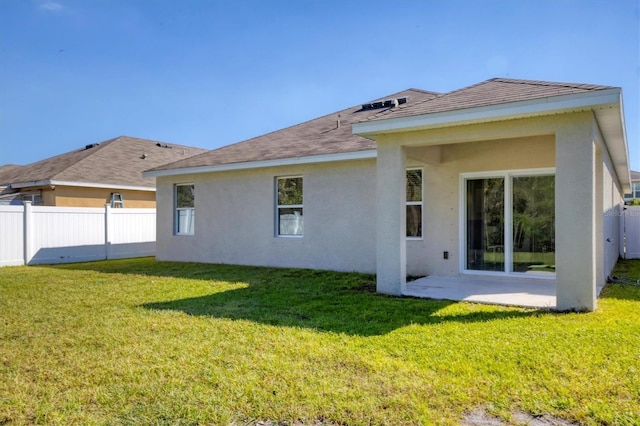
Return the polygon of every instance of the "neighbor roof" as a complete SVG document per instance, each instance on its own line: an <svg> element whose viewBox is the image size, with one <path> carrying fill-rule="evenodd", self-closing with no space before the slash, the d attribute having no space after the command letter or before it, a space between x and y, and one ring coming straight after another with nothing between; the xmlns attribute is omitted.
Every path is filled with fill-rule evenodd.
<svg viewBox="0 0 640 426"><path fill-rule="evenodd" d="M406 104L366 118L366 120L378 120L452 111L477 107L490 106L507 103L545 98L555 96L573 94L614 88L609 86L572 83L564 83L501 78L496 78L443 94L437 97L410 104Z"/></svg>
<svg viewBox="0 0 640 426"><path fill-rule="evenodd" d="M364 110L361 104L353 107L339 111L296 125L214 150L183 160L154 168L148 172L178 169L186 169L240 163L284 159L372 150L376 149L375 142L352 133L352 124L363 119L376 110ZM372 102L402 98L406 98L407 104L411 104L436 97L439 93L415 89L410 89L377 99ZM376 111L382 112L390 108L383 108Z"/></svg>
<svg viewBox="0 0 640 426"><path fill-rule="evenodd" d="M13 187L33 186L56 182L101 184L119 187L129 186L155 188L155 180L151 178L142 178L142 171L157 166L193 156L208 151L203 149L125 136L121 136L116 138L102 142L88 145L83 148L23 166L8 165L0 168L0 184L9 184Z"/></svg>
<svg viewBox="0 0 640 426"><path fill-rule="evenodd" d="M631 170L630 173L631 181L636 182L640 182L640 172Z"/></svg>

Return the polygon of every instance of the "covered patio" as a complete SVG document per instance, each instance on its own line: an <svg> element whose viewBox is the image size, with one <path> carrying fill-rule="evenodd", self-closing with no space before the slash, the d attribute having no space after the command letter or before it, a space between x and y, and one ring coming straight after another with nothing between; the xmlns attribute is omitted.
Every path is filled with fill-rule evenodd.
<svg viewBox="0 0 640 426"><path fill-rule="evenodd" d="M522 277L508 277L477 275L461 275L457 276L427 276L407 283L403 295L412 297L440 299L533 308L556 310L556 280L552 278L546 279ZM596 292L598 296L604 286L598 286Z"/></svg>
<svg viewBox="0 0 640 426"><path fill-rule="evenodd" d="M621 120L620 92L615 89L590 90L561 96L551 92L539 99L532 85L536 98L509 103L494 109L483 106L464 109L436 108L446 96L428 104L434 109L399 110L398 116L354 124L354 133L376 140L376 257L377 291L381 293L564 310L595 311L599 292L619 253L619 231L615 217L621 206L620 188L629 182L624 131ZM421 167L424 176L423 239L417 242L407 238L407 219L406 170ZM516 273L541 272L533 268L554 266L554 280L519 278ZM404 278L422 270L429 274L428 278L407 284ZM468 91L479 99L489 93L474 87ZM499 83L494 90L507 90Z"/></svg>

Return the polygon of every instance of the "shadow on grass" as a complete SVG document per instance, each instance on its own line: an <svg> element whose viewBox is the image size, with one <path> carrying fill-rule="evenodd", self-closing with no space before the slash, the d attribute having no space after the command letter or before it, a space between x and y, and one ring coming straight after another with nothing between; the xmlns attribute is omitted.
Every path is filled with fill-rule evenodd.
<svg viewBox="0 0 640 426"><path fill-rule="evenodd" d="M251 321L270 325L307 328L330 332L364 336L382 335L411 324L434 324L453 321L469 323L549 314L548 312L501 307L473 310L458 310L462 313L448 314L441 311L448 306L458 303L451 301L384 296L375 292L375 275L312 270L209 264L170 262L158 262L151 258L116 261L83 263L51 266L58 269L88 270L106 273L119 273L203 280L218 282L242 283L245 287L212 293L204 296L168 301L141 304L146 309L180 311L190 315Z"/></svg>

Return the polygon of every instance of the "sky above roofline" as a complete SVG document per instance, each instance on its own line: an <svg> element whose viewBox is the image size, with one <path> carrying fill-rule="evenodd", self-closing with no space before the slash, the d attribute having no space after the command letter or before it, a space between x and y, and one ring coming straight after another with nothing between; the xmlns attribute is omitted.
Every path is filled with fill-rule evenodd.
<svg viewBox="0 0 640 426"><path fill-rule="evenodd" d="M629 0L527 0L516 2L504 0L399 2L378 1L348 2L329 0L318 2L241 0L237 1L117 0L0 0L0 164L26 164L123 134L210 149L241 141L412 87L444 93L496 77L608 85L622 88L632 170L640 170L640 112L639 108L640 32L638 1Z"/></svg>

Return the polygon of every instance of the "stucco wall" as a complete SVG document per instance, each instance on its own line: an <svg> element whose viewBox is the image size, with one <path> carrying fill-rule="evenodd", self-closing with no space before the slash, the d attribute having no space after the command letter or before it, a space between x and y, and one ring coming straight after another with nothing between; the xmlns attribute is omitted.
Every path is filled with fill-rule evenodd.
<svg viewBox="0 0 640 426"><path fill-rule="evenodd" d="M376 170L374 161L356 161L341 163L202 174L157 178L158 212L157 257L161 260L196 261L200 262L301 267L347 271L375 272L375 202ZM424 219L423 240L407 240L407 273L411 275L441 274L454 275L459 272L459 174L469 172L548 167L554 166L554 136L534 137L458 144L442 146L440 164L428 164L408 158L407 167L424 167ZM304 175L304 237L275 237L275 217L274 180L277 176ZM173 187L175 183L195 183L195 231L193 236L174 236ZM449 251L449 260L443 260L443 251Z"/></svg>
<svg viewBox="0 0 640 426"><path fill-rule="evenodd" d="M408 158L407 164L411 166L423 166L425 186L423 240L408 240L407 245L407 274L412 275L458 275L460 260L459 245L460 233L459 229L460 181L460 174L465 173L555 167L555 138L550 135L500 140L462 143L440 146L440 163L428 164ZM449 251L449 259L443 259L443 251ZM420 155L419 149L415 154Z"/></svg>
<svg viewBox="0 0 640 426"><path fill-rule="evenodd" d="M141 191L101 188L75 187L70 186L56 185L54 190L43 191L43 205L71 207L104 207L105 203L109 202L111 192L118 192L122 194L125 208L155 208L155 191Z"/></svg>
<svg viewBox="0 0 640 426"><path fill-rule="evenodd" d="M289 267L301 267L375 273L375 162L371 160L204 174L157 178L158 211L157 259L170 260ZM304 191L304 237L277 237L275 230L275 177L302 174ZM177 183L195 183L195 226L193 236L173 236L173 186Z"/></svg>
<svg viewBox="0 0 640 426"><path fill-rule="evenodd" d="M376 160L357 161L165 177L157 178L158 217L157 222L157 259L168 260L315 268L376 273ZM556 167L556 127L569 135L572 128L562 123L584 120L576 124L578 130L589 130L591 117L584 115L508 122L502 127L494 123L469 127L462 130L445 129L407 135L389 135L389 141L406 144L406 167L422 167L424 171L424 204L423 239L407 241L406 273L410 275L458 275L460 263L460 175L464 173L547 168ZM618 239L617 216L622 198L608 153L604 150L599 154L602 212L601 229L597 244L608 243L600 253L602 275L610 271L618 256ZM304 179L304 237L275 237L275 177L301 175ZM191 236L173 236L174 220L173 186L178 183L195 183L195 234ZM571 181L562 192L577 190L578 182ZM521 135L513 138L503 138L508 133ZM500 136L484 140L477 139L488 135ZM448 251L449 259L443 259L443 251ZM583 196L574 194L572 203ZM562 221L574 220L563 216Z"/></svg>
<svg viewBox="0 0 640 426"><path fill-rule="evenodd" d="M604 248L604 278L610 275L620 255L620 219L623 213L622 209L624 204L623 194L610 157L603 145L603 165L603 184L602 188L603 192L603 203L602 207L603 221L603 235L596 240L596 244L602 244Z"/></svg>

